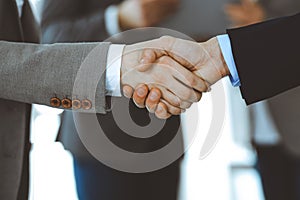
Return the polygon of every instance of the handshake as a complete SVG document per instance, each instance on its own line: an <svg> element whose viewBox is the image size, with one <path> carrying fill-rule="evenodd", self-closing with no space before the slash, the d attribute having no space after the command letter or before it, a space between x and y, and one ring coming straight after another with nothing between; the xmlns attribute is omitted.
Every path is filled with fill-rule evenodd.
<svg viewBox="0 0 300 200"><path fill-rule="evenodd" d="M200 101L203 92L210 92L210 86L217 82L217 81L230 74L229 70L224 60L217 38L213 38L206 42L200 43L180 39L168 36L165 36L158 39L126 46L123 55L121 69L121 86L125 97L132 98L137 106L141 108L146 107L150 113L154 113L159 118L166 119L174 115L178 115L184 112L194 103Z"/></svg>

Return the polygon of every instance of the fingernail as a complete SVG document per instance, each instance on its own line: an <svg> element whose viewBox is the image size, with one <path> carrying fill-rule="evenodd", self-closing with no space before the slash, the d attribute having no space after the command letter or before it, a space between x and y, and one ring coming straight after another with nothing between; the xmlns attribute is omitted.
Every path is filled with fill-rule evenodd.
<svg viewBox="0 0 300 200"><path fill-rule="evenodd" d="M155 92L152 92L150 95L150 100L154 101L157 100L158 96L159 95Z"/></svg>
<svg viewBox="0 0 300 200"><path fill-rule="evenodd" d="M158 106L156 111L160 113L164 111L163 110L162 106L158 105L160 106Z"/></svg>
<svg viewBox="0 0 300 200"><path fill-rule="evenodd" d="M180 106L181 102L179 98L180 97L176 97L174 100L176 101L174 103L177 105L175 106Z"/></svg>
<svg viewBox="0 0 300 200"><path fill-rule="evenodd" d="M145 94L145 93L144 89L140 88L137 89L137 94L139 97L143 97Z"/></svg>
<svg viewBox="0 0 300 200"><path fill-rule="evenodd" d="M130 96L125 92L123 92L123 95L127 98L131 98L131 96Z"/></svg>
<svg viewBox="0 0 300 200"><path fill-rule="evenodd" d="M142 64L145 64L146 60L144 58L140 60L141 65Z"/></svg>

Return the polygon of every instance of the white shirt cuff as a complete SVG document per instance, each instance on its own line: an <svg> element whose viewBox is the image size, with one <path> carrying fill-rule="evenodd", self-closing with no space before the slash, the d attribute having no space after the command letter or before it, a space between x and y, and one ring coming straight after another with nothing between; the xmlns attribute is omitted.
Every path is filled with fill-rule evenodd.
<svg viewBox="0 0 300 200"><path fill-rule="evenodd" d="M229 77L231 82L233 86L241 86L240 81L236 66L233 55L231 45L230 39L227 33L223 35L217 36L218 41L224 58L226 63L228 67L230 72L230 76Z"/></svg>
<svg viewBox="0 0 300 200"><path fill-rule="evenodd" d="M113 35L121 32L121 29L119 25L118 7L119 6L112 5L108 7L105 12L105 23L106 29L108 33L108 34Z"/></svg>
<svg viewBox="0 0 300 200"><path fill-rule="evenodd" d="M121 92L120 83L120 73L122 61L122 58L123 52L125 45L121 45L112 44L109 48L107 57L106 76L106 95L109 96L113 96L120 97L122 96Z"/></svg>

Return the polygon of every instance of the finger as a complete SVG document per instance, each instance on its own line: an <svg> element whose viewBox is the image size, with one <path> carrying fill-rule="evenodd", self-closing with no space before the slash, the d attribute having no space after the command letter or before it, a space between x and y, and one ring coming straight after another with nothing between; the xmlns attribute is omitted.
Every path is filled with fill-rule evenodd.
<svg viewBox="0 0 300 200"><path fill-rule="evenodd" d="M148 87L145 85L139 85L134 92L133 96L133 100L137 107L141 108L145 108L145 102L148 92Z"/></svg>
<svg viewBox="0 0 300 200"><path fill-rule="evenodd" d="M175 81L171 84L173 85L168 86L171 92L172 92L177 96L183 101L192 102L192 103L197 102L198 102L201 97L201 93L196 91L191 88L188 87L177 81Z"/></svg>
<svg viewBox="0 0 300 200"><path fill-rule="evenodd" d="M168 113L167 107L164 103L160 102L157 107L157 110L155 112L156 117L160 119L169 119L167 118L171 117L171 115L172 114Z"/></svg>
<svg viewBox="0 0 300 200"><path fill-rule="evenodd" d="M202 93L200 92L194 91L194 93L192 93L196 96L194 98L196 99L192 99L193 101L191 102L199 102L200 101L202 97ZM192 96L192 98L193 98L193 97Z"/></svg>
<svg viewBox="0 0 300 200"><path fill-rule="evenodd" d="M158 59L158 65L163 68L167 68L171 69L171 74L172 72L173 77L169 77L168 80L162 83L164 87L168 88L168 89L181 99L185 101L193 102L197 102L199 98L199 92L196 92L191 85L202 91L207 91L208 89L207 85L203 80L199 78L194 74L183 67L178 63L170 58L170 57L165 56ZM200 82L199 84L197 83Z"/></svg>
<svg viewBox="0 0 300 200"><path fill-rule="evenodd" d="M206 62L206 54L203 48L203 46L196 42L188 40L185 40L168 36L165 36L160 39L162 44L165 45L164 48L167 53L167 55L175 60L183 66L189 69L190 71L190 68L195 69L196 69L198 65L202 66L201 65Z"/></svg>
<svg viewBox="0 0 300 200"><path fill-rule="evenodd" d="M196 42L185 40L184 40L169 36L164 36L160 38L155 40L154 40L150 43L144 43L146 44L141 43L138 47L138 48L142 48L142 45L147 45L147 48L153 51L149 53L148 56L141 56L141 59L145 57L147 57L150 59L144 59L143 63L147 63L146 60L149 63L153 62L154 58L158 59L159 58L165 56L169 56L185 67L189 69L194 69L197 64L201 64L205 61L205 57L203 51L203 47ZM148 51L144 51L141 55L145 55Z"/></svg>
<svg viewBox="0 0 300 200"><path fill-rule="evenodd" d="M156 110L158 104L159 104L161 96L161 91L159 89L155 88L152 88L146 100L146 106L147 110L151 113L154 113Z"/></svg>
<svg viewBox="0 0 300 200"><path fill-rule="evenodd" d="M191 107L192 103L190 102L184 101L182 102L181 103L180 108L185 110Z"/></svg>
<svg viewBox="0 0 300 200"><path fill-rule="evenodd" d="M160 101L166 105L168 110L168 114L169 113L173 115L180 115L180 114L185 112L185 109L183 109L176 107L173 106L166 101L162 99Z"/></svg>
<svg viewBox="0 0 300 200"><path fill-rule="evenodd" d="M179 108L184 109L191 108L189 107L193 104L191 102L183 101L171 92L165 88L161 87L163 88L160 88L160 89L162 93L162 99L163 99L173 106Z"/></svg>
<svg viewBox="0 0 300 200"><path fill-rule="evenodd" d="M162 93L162 98L168 102L170 104L176 107L180 107L182 102L181 99L165 88L164 87L160 87L160 89Z"/></svg>
<svg viewBox="0 0 300 200"><path fill-rule="evenodd" d="M185 41L183 40L179 40L173 37L169 36L164 36L160 38L152 41L152 43L145 43L147 44L140 43L140 45L135 48L140 49L146 48L142 45L144 45L148 46L148 48L143 50L141 54L141 58L140 63L143 64L149 64L153 63L158 59L161 57L165 56L169 56L171 57L180 63L184 66L188 68L193 68L194 66L184 58L186 56L178 56L180 55L187 52L185 50L183 51L180 47L178 52L176 48L173 52L172 46L176 43L180 43L179 47L181 43L188 47ZM144 71L148 69L150 68L146 66L140 66L139 70Z"/></svg>
<svg viewBox="0 0 300 200"><path fill-rule="evenodd" d="M176 69L176 71L174 71L173 75L177 80L181 82L187 86L192 88L200 92L205 92L209 90L208 84L200 77L186 69L178 64L178 65L175 64L173 65Z"/></svg>
<svg viewBox="0 0 300 200"><path fill-rule="evenodd" d="M176 54L172 52L168 52L168 56L175 60L175 61L179 63L183 66L190 71L192 71L196 70L196 66L192 64L188 61L182 57L177 55Z"/></svg>
<svg viewBox="0 0 300 200"><path fill-rule="evenodd" d="M127 85L125 85L124 87L123 85L122 91L123 89L123 94L125 97L130 99L130 97L131 99L134 92L133 88Z"/></svg>
<svg viewBox="0 0 300 200"><path fill-rule="evenodd" d="M143 72L144 72L151 68L152 65L151 64L155 62L157 60L157 56L155 50L150 49L147 49L143 50L141 58L142 58L140 62L141 63L137 68L138 71Z"/></svg>
<svg viewBox="0 0 300 200"><path fill-rule="evenodd" d="M155 40L154 39L152 43L147 44L148 48L142 51L140 63L143 64L149 64L153 63L158 59L163 56L167 56L168 54L168 52L164 49L170 49L165 47L168 46L172 45L172 41L176 40L175 39L175 38L167 36L165 36ZM141 47L138 48L142 48L142 45ZM143 45L143 43L140 44ZM143 68L140 69L143 70Z"/></svg>
<svg viewBox="0 0 300 200"><path fill-rule="evenodd" d="M158 58L158 63L166 65L167 67L171 67L173 69L172 72L173 75L176 79L184 84L189 87L193 88L198 91L203 92L207 91L208 89L207 85L204 80L197 76L192 72L187 69L183 66L181 65L177 62L172 59L172 58L166 56L159 59Z"/></svg>

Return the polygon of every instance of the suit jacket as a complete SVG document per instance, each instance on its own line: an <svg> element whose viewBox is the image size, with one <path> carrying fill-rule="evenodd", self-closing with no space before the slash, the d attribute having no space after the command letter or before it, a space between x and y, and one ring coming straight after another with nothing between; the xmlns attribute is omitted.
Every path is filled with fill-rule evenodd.
<svg viewBox="0 0 300 200"><path fill-rule="evenodd" d="M243 65L238 69L242 78L242 91L248 103L252 103L257 101L266 97L274 96L266 101L266 106L269 111L280 136L280 143L277 145L282 145L289 153L295 156L300 156L300 144L299 146L300 137L299 130L300 108L299 104L300 100L300 86L281 94L275 95L282 91L294 87L300 79L296 76L300 71L299 65L298 46L300 45L299 38L299 27L295 21L299 20L299 15L272 21L269 25L264 23L231 31L231 38L235 46L234 51L235 59L238 59L238 63ZM262 1L264 7L267 12L268 17L274 17L290 13L294 13L300 6L299 1L292 0L288 1L273 1L275 2ZM256 130L255 134L265 134L253 118L251 123L252 127L252 132ZM258 115L253 107L257 106L254 103L249 109L252 117ZM245 53L249 53L254 59L247 59ZM243 45L249 45L248 49ZM281 49L287 49L283 53ZM238 49L240 44L242 49ZM282 76L283 73L289 74ZM291 20L294 22L286 22ZM281 24L288 23L285 25Z"/></svg>
<svg viewBox="0 0 300 200"><path fill-rule="evenodd" d="M300 77L299 79L300 70L299 66L300 62L299 50L300 42L300 29L299 25L300 21L300 14L298 14L293 16L281 18L258 24L230 30L227 31L231 41L234 58L241 83L241 93L247 104L255 103L255 102L272 97L280 93L296 87L300 85Z"/></svg>
<svg viewBox="0 0 300 200"><path fill-rule="evenodd" d="M36 27L31 10L27 6L27 11L23 13L20 20L15 1L0 1L0 40L7 40L5 41L0 41L0 86L0 109L1 113L0 118L0 174L1 179L0 188L0 199L12 200L21 199L27 199L28 183L28 157L30 148L29 139L29 125L31 108L30 103L36 103L50 105L50 98L56 95L60 98L72 95L74 79L79 68L82 62L92 50L96 48L101 52L96 60L93 56L95 67L97 62L98 71L105 71L102 66L106 66L106 54L110 43L69 44L51 45L23 44L19 42L27 41L36 42L38 33L34 32ZM105 78L101 78L97 88L99 92L96 98L97 102L94 107L99 112L105 113L107 109L104 96L105 94ZM77 97L83 98L86 94L81 90L83 93ZM27 1L23 4L28 6Z"/></svg>
<svg viewBox="0 0 300 200"><path fill-rule="evenodd" d="M63 6L61 0L54 0L50 1L44 1L42 20L42 41L51 43L56 42L101 41L108 38L104 22L104 11L108 5L120 3L120 0L109 0L105 1L91 0L86 1L76 0L67 0L63 2ZM134 133L135 129L129 127L120 127L116 121L115 117L111 112L104 115L98 113L97 117L102 130L109 139L118 146L132 152L149 152L157 150L168 144L179 131L181 135L180 117L174 117L164 122L165 124L159 132L153 137L146 139L133 137L127 134L124 128ZM64 112L59 138L63 143L66 149L70 150L76 158L84 160L91 160L92 158L83 145L78 136L74 121L75 120L78 126L85 127L85 132L90 132L89 127L86 127L91 116L80 113L74 115L70 112ZM132 123L141 127L152 124L152 128L144 129L145 132L154 132L153 127L160 125L162 121L154 118L151 119L148 112L144 109L137 109L133 102L123 98L113 99L113 104L112 109L116 111L122 119L132 119ZM149 35L145 31L144 34L138 34L134 36L117 38L110 40L110 42L117 43L124 43L128 44L156 38L161 36L158 32L156 36L153 32ZM179 151L183 152L183 141L181 140L174 151ZM72 5L72 11L64 11ZM161 155L165 157L170 155ZM179 174L173 174L176 176Z"/></svg>
<svg viewBox="0 0 300 200"><path fill-rule="evenodd" d="M280 142L276 144L272 143L265 143L261 144L259 140L254 136L254 144L262 146L271 145L279 145L285 149L287 153L299 157L300 153L300 134L298 134L299 130L300 108L299 104L300 100L300 87L296 88L288 91L283 94L278 95L265 101L266 108L267 108L270 114L271 119L274 123L279 135ZM300 1L296 0L288 0L284 1L278 0L271 1L263 0L259 3L261 3L265 11L268 18L272 18L286 15L290 15L296 13L300 8ZM253 121L252 124L254 132L255 130L255 135L268 134L273 134L274 137L276 137L271 130L263 130L260 126ZM249 109L252 116L257 116L256 109L251 109L256 107L256 104L253 104Z"/></svg>
<svg viewBox="0 0 300 200"><path fill-rule="evenodd" d="M116 4L120 2L120 0L88 0L84 1L78 0L66 0L62 1L56 0L43 0L42 3L41 21L42 33L42 43L47 43L73 41L101 41L109 37L109 36L105 28L104 12L107 7L112 4Z"/></svg>

